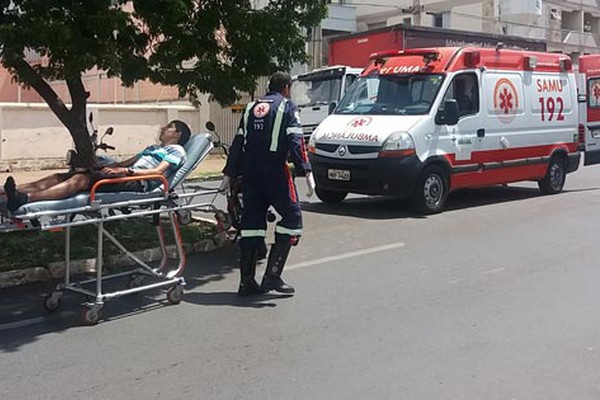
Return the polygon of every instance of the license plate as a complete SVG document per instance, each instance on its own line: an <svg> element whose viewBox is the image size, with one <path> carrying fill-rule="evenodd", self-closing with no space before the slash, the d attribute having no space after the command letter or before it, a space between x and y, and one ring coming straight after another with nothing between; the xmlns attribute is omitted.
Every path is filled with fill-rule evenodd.
<svg viewBox="0 0 600 400"><path fill-rule="evenodd" d="M345 170L329 169L328 172L328 178L331 180L345 181L349 181L350 179L350 172L349 170Z"/></svg>

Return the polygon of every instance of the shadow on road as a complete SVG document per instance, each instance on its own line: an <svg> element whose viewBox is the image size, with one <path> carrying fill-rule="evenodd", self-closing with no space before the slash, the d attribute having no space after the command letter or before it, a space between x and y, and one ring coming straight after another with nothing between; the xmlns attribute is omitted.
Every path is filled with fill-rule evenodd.
<svg viewBox="0 0 600 400"><path fill-rule="evenodd" d="M429 218L413 211L408 200L387 197L369 196L352 198L335 205L320 202L310 203L304 203L302 207L304 211L320 214L325 214L354 217L368 219L422 219ZM495 186L478 189L463 189L450 194L444 212L461 210L508 202L514 202L527 200L542 196L537 188L517 186ZM569 193L598 190L598 188L575 190L565 190L564 193Z"/></svg>
<svg viewBox="0 0 600 400"><path fill-rule="evenodd" d="M44 296L55 289L58 280L35 283L0 290L0 352L13 352L25 345L36 342L41 336L52 333L59 333L71 328L94 329L82 326L81 319L82 303L86 301L85 297L67 292L63 297L62 306L59 312L52 314L47 313L43 307ZM244 307L273 307L277 304L264 302L281 296L263 296L250 300L238 299L236 294L237 286L233 286L230 292L202 293L194 291L208 283L223 280L225 276L237 268L237 248L235 244L229 244L213 252L197 254L189 257L184 275L187 284L183 302L201 305L226 305ZM164 290L151 290L136 294L124 296L106 303L103 310L104 323L142 314L160 308L168 306ZM105 292L126 289L127 278L105 281Z"/></svg>

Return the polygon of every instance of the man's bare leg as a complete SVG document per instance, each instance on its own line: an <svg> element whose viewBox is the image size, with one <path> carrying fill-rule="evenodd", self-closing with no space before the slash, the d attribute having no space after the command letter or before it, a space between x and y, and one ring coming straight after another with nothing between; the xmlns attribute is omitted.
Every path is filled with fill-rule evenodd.
<svg viewBox="0 0 600 400"><path fill-rule="evenodd" d="M9 211L13 212L26 203L45 200L54 200L66 198L78 192L89 189L91 181L90 177L84 174L76 174L66 180L46 189L40 191L27 193L18 191L13 177L8 177L4 186L6 191L7 203L7 207Z"/></svg>
<svg viewBox="0 0 600 400"><path fill-rule="evenodd" d="M47 189L60 183L65 181L74 175L74 173L70 173L59 173L53 174L36 181L18 185L17 188L18 191L28 193L35 192Z"/></svg>
<svg viewBox="0 0 600 400"><path fill-rule="evenodd" d="M55 200L67 198L79 192L87 190L90 188L91 181L88 175L80 173L71 176L67 179L45 189L39 191L29 192L25 191L24 193L27 194L28 202L32 202L46 200Z"/></svg>

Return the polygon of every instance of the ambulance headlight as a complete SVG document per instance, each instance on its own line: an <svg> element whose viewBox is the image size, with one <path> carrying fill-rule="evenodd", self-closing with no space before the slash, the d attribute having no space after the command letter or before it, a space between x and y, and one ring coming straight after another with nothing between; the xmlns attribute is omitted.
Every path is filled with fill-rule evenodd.
<svg viewBox="0 0 600 400"><path fill-rule="evenodd" d="M317 129L315 129L311 135L310 135L308 143L308 152L311 153L315 153L316 151L316 139Z"/></svg>
<svg viewBox="0 0 600 400"><path fill-rule="evenodd" d="M309 138L308 145L310 147L315 147L316 143L316 131L313 131Z"/></svg>
<svg viewBox="0 0 600 400"><path fill-rule="evenodd" d="M384 143L382 150L386 151L407 150L415 148L414 142L412 138L408 133L404 132L398 132L391 135Z"/></svg>

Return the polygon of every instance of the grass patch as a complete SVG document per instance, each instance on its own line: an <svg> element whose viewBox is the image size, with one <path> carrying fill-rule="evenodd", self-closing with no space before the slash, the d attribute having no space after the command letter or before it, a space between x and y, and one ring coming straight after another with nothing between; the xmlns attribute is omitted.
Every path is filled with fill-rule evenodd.
<svg viewBox="0 0 600 400"><path fill-rule="evenodd" d="M58 261L64 261L64 232L22 231L0 235L0 272L35 267L46 266L50 263ZM149 219L136 218L122 221L113 221L105 224L106 229L114 236L130 251L137 251L160 246L155 227L151 224ZM97 228L93 225L78 226L71 229L71 260L95 258L97 249ZM194 222L181 228L182 237L184 242L193 243L197 242L216 233L214 226L204 222ZM120 254L120 250L105 238L104 245L104 255ZM170 225L167 221L164 225L168 244L174 243Z"/></svg>

